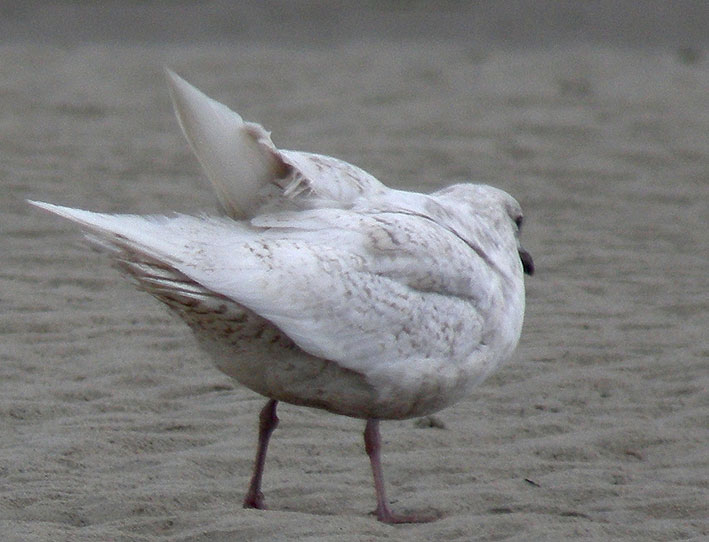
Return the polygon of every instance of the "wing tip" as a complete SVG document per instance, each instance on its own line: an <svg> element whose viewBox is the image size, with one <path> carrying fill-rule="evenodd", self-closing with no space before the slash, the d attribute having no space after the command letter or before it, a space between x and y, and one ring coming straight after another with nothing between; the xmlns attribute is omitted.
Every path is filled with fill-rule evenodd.
<svg viewBox="0 0 709 542"><path fill-rule="evenodd" d="M48 212L61 216L69 218L75 217L77 213L86 212L81 210L36 200L26 199L27 203L33 206Z"/></svg>

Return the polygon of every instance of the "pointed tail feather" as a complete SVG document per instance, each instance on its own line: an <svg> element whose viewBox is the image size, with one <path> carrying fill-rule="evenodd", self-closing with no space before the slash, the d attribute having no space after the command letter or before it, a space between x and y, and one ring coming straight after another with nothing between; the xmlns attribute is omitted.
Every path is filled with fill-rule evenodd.
<svg viewBox="0 0 709 542"><path fill-rule="evenodd" d="M87 238L92 244L110 252L117 253L126 249L134 251L142 252L157 260L167 263L171 261L179 261L178 252L176 248L179 237L174 235L165 235L163 224L173 219L163 216L116 215L99 213L66 207L38 201L26 200L32 205L67 219L80 225L87 233ZM189 221L200 220L182 215L185 221L185 227L189 227Z"/></svg>
<svg viewBox="0 0 709 542"><path fill-rule="evenodd" d="M157 298L174 310L191 325L196 317L189 312L199 305L197 317L204 312L215 311L220 314L228 309L239 314L243 313L243 309L229 299L197 282L179 269L183 259L179 256L179 236L174 236L168 229L160 236L160 231L169 220L174 225L180 221L180 217L173 219L166 217L143 217L135 215L112 215L97 213L28 200L33 205L68 219L81 225L90 243L111 256L115 266L125 274L135 286ZM185 228L199 220L193 217L183 216Z"/></svg>

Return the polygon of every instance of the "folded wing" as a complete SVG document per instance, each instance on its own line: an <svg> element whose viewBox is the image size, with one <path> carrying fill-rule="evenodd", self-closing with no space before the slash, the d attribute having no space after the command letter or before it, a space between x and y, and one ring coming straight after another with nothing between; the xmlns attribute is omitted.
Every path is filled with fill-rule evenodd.
<svg viewBox="0 0 709 542"><path fill-rule="evenodd" d="M338 209L309 210L294 227L258 228L226 218L200 218L182 215L171 217L145 217L133 215L108 215L34 202L37 206L78 223L118 259L131 263L126 268L146 290L158 296L155 289L180 288L180 295L202 295L203 289L238 303L274 324L305 351L366 375L399 371L406 364L419 363L435 371L437 366L455 372L455 360L465 361L481 343L484 325L472 299L457 294L462 263L452 257L443 262L432 255L464 250L460 241L426 221L411 223L419 218L393 213L366 215ZM141 276L141 269L151 268L150 274ZM163 277L155 273L157 261Z"/></svg>

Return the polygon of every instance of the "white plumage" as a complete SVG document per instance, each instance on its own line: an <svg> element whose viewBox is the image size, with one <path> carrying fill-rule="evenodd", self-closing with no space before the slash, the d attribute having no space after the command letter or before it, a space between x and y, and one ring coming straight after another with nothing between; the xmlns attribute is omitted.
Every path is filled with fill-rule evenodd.
<svg viewBox="0 0 709 542"><path fill-rule="evenodd" d="M244 122L241 117L168 71L171 94L180 125L215 189L223 215L211 217L108 215L32 201L39 207L79 223L142 288L170 306L190 325L201 345L211 354L220 370L271 400L262 414L261 449L264 455L270 431L263 432L267 411L275 418L275 402L280 400L368 420L368 453L374 442L377 453L372 457L378 498L378 516L384 521L402 520L389 511L377 476L378 446L377 419L398 419L429 414L459 400L510 356L519 339L524 311L523 271L532 274L532 259L519 245L520 206L509 194L485 185L459 184L428 195L389 189L363 170L332 157L277 149L262 126ZM261 507L259 461L246 504Z"/></svg>

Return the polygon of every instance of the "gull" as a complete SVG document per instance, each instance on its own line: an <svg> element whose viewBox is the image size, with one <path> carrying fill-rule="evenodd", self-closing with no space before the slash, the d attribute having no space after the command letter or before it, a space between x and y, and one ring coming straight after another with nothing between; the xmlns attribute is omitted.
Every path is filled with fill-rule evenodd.
<svg viewBox="0 0 709 542"><path fill-rule="evenodd" d="M364 441L374 479L377 519L388 524L436 520L437 515L393 513L387 499L381 462L379 422L430 415L462 399L512 355L520 337L525 305L524 274L533 274L534 262L518 241L523 218L520 206L507 192L485 185L464 182L427 194L391 189L357 166L326 155L276 149L269 132L202 93L172 71L166 70L170 93L180 127L216 192L219 210L218 214L149 216L98 213L34 201L29 203L80 224L90 241L112 256L116 265L141 288L168 306L188 324L201 347L210 355L219 370L268 399L259 416L258 444L253 473L243 507L265 509L261 487L268 442L279 421L275 411L280 401L365 420Z"/></svg>

